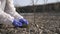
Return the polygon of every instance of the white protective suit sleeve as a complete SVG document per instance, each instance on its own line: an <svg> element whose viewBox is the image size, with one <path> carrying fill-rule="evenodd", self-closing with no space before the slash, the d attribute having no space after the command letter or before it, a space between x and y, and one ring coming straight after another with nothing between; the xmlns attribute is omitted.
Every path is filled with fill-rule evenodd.
<svg viewBox="0 0 60 34"><path fill-rule="evenodd" d="M13 4L13 0L8 0L6 1L5 12L7 13L14 17L14 18L18 20L19 19L24 18L19 14L17 13Z"/></svg>
<svg viewBox="0 0 60 34"><path fill-rule="evenodd" d="M1 7L1 0L0 3L0 24L4 24L11 25L13 21L14 17L12 17L8 14L3 11Z"/></svg>

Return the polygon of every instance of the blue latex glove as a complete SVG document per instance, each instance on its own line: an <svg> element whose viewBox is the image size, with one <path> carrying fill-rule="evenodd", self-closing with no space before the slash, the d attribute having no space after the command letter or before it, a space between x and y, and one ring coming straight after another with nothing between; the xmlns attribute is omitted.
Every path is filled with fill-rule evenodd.
<svg viewBox="0 0 60 34"><path fill-rule="evenodd" d="M23 18L21 19L19 19L19 23L20 21L23 25L24 24L28 25L29 24L27 20Z"/></svg>
<svg viewBox="0 0 60 34"><path fill-rule="evenodd" d="M15 19L14 20L12 24L16 27L21 27L22 25L23 24Z"/></svg>

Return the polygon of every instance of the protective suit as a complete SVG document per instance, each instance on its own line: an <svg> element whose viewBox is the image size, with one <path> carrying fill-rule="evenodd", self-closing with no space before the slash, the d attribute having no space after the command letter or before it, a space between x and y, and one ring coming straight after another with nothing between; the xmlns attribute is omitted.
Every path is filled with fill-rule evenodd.
<svg viewBox="0 0 60 34"><path fill-rule="evenodd" d="M23 22L24 23L28 24L28 21L22 17L22 16L17 13L13 4L13 0L0 0L0 24L3 23L4 24L17 26L22 26Z"/></svg>
<svg viewBox="0 0 60 34"><path fill-rule="evenodd" d="M7 13L14 17L14 18L19 19L24 18L22 16L17 13L13 4L13 0L6 0L5 11Z"/></svg>

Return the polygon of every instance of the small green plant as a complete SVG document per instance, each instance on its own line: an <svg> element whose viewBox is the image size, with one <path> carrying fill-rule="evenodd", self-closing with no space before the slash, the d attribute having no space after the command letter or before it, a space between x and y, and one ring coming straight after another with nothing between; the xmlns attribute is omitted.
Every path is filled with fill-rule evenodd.
<svg viewBox="0 0 60 34"><path fill-rule="evenodd" d="M29 25L23 24L24 25L19 28L29 28Z"/></svg>

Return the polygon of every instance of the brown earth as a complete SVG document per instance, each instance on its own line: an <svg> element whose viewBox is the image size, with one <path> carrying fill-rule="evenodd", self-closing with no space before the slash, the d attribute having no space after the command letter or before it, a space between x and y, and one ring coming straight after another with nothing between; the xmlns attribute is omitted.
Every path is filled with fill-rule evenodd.
<svg viewBox="0 0 60 34"><path fill-rule="evenodd" d="M29 28L6 28L7 26L4 26L2 28L0 27L0 34L60 34L60 13L47 13L47 12L44 12L44 13L35 13L35 18L34 18L34 13L21 13L22 16L24 16L29 21ZM35 19L35 20L34 20Z"/></svg>

